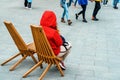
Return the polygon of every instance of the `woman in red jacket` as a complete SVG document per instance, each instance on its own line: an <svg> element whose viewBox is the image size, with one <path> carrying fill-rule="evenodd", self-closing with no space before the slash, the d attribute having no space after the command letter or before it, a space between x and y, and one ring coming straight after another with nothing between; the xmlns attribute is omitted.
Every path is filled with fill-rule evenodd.
<svg viewBox="0 0 120 80"><path fill-rule="evenodd" d="M62 46L64 42L60 34L59 33L58 29L57 28L57 19L55 13L52 11L47 10L47 11L44 12L40 21L40 26L42 26L44 30L48 40L52 48L54 53L55 53L55 55L59 57L63 57L67 55L68 54L62 53L60 53L61 49L61 45ZM65 70L65 67L63 62L60 63L61 68ZM71 47L70 45L69 48Z"/></svg>

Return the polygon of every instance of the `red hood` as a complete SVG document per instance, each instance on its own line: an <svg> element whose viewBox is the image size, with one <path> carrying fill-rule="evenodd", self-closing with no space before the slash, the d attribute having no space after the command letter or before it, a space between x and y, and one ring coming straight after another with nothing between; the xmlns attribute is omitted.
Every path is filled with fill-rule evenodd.
<svg viewBox="0 0 120 80"><path fill-rule="evenodd" d="M50 27L54 29L58 28L57 27L57 22L55 13L52 11L51 11L48 10L44 12L40 21L40 25L43 27Z"/></svg>

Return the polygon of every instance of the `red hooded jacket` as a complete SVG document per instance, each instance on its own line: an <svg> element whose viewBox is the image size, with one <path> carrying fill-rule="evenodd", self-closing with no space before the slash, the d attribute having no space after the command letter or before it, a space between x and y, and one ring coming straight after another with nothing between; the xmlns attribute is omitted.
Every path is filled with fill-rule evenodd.
<svg viewBox="0 0 120 80"><path fill-rule="evenodd" d="M54 53L56 54L54 55L58 55L60 52L60 47L62 44L62 38L61 38L59 33L57 29L57 21L55 13L52 11L45 11L42 16L41 20L40 21L40 25L42 26L44 30L48 40L52 48Z"/></svg>

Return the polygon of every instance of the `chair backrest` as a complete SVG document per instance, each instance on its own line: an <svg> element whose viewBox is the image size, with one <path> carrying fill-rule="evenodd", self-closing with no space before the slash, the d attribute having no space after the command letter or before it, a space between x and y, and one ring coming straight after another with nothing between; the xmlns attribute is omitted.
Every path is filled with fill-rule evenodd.
<svg viewBox="0 0 120 80"><path fill-rule="evenodd" d="M11 36L14 41L14 42L19 50L20 51L22 51L27 50L27 46L24 41L20 35L17 31L12 23L8 21L4 21L4 23Z"/></svg>
<svg viewBox="0 0 120 80"><path fill-rule="evenodd" d="M47 63L50 63L55 64L54 58L55 60L56 58L56 57L48 41L44 31L41 26L39 26L31 25L31 29L34 41L36 49L36 51L38 55L38 59L41 60L41 59Z"/></svg>

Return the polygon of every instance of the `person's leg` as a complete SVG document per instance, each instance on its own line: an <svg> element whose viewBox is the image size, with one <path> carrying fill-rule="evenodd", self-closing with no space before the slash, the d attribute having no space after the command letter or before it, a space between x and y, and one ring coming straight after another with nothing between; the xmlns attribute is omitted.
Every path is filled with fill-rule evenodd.
<svg viewBox="0 0 120 80"><path fill-rule="evenodd" d="M82 12L83 14L83 6L81 5L82 10L78 13L78 17Z"/></svg>
<svg viewBox="0 0 120 80"><path fill-rule="evenodd" d="M83 19L85 19L85 17L86 5L82 5L83 13L82 11Z"/></svg>
<svg viewBox="0 0 120 80"><path fill-rule="evenodd" d="M69 18L69 16L67 4L65 4L65 9L64 7L65 14L67 21Z"/></svg>
<svg viewBox="0 0 120 80"><path fill-rule="evenodd" d="M99 1L95 1L95 7L93 13L92 17L93 15L92 20L98 21L98 18L97 20L96 16L101 7L100 2Z"/></svg>
<svg viewBox="0 0 120 80"><path fill-rule="evenodd" d="M28 8L32 8L31 7L32 2L28 2Z"/></svg>
<svg viewBox="0 0 120 80"><path fill-rule="evenodd" d="M76 18L77 20L79 16L79 15L83 13L83 8L81 4L82 10L80 12L75 14Z"/></svg>
<svg viewBox="0 0 120 80"><path fill-rule="evenodd" d="M96 5L97 3L96 8L97 6L95 16L95 18L97 14L101 7L100 2L98 1L96 1Z"/></svg>
<svg viewBox="0 0 120 80"><path fill-rule="evenodd" d="M68 51L70 50L62 52L61 52L56 56L58 57L62 59L62 60L59 64L62 70L65 70L66 68L65 63L64 65L64 61L66 57L69 53Z"/></svg>
<svg viewBox="0 0 120 80"><path fill-rule="evenodd" d="M106 0L103 0L103 5L106 5Z"/></svg>
<svg viewBox="0 0 120 80"><path fill-rule="evenodd" d="M88 5L82 5L83 11L82 15L83 17L83 22L86 22L87 24L87 21L85 17L86 7Z"/></svg>
<svg viewBox="0 0 120 80"><path fill-rule="evenodd" d="M113 0L113 7L114 9L118 9L117 4L119 1L120 0Z"/></svg>
<svg viewBox="0 0 120 80"><path fill-rule="evenodd" d="M62 69L65 70L66 68L64 64L64 61L67 56L70 52L71 47L72 47L70 43L68 41L69 45L65 47L67 47L67 51L64 46L61 46L61 52L56 56L58 57L62 59L62 60L59 64Z"/></svg>
<svg viewBox="0 0 120 80"><path fill-rule="evenodd" d="M93 15L92 15L95 19L96 15L97 9L97 4L95 0L95 6L93 11Z"/></svg>
<svg viewBox="0 0 120 80"><path fill-rule="evenodd" d="M116 7L116 4L117 0L113 0L113 7Z"/></svg>
<svg viewBox="0 0 120 80"><path fill-rule="evenodd" d="M28 3L28 1L26 0L24 0L24 6L27 7Z"/></svg>
<svg viewBox="0 0 120 80"><path fill-rule="evenodd" d="M70 52L70 50L67 50L63 56L61 57L63 61L64 61Z"/></svg>
<svg viewBox="0 0 120 80"><path fill-rule="evenodd" d="M108 1L109 0L106 0L106 6L108 2Z"/></svg>
<svg viewBox="0 0 120 80"><path fill-rule="evenodd" d="M70 43L68 41L69 45L67 47L67 51L64 46L61 46L61 52L56 56L62 58L62 61L64 61L67 56L70 52L71 48L72 47Z"/></svg>
<svg viewBox="0 0 120 80"><path fill-rule="evenodd" d="M64 10L62 15L61 22L65 23L64 16L65 18L66 11L65 6L62 6L63 10Z"/></svg>
<svg viewBox="0 0 120 80"><path fill-rule="evenodd" d="M73 24L72 23L72 22L69 18L69 14L67 4L65 4L65 13L68 24L69 25Z"/></svg>

